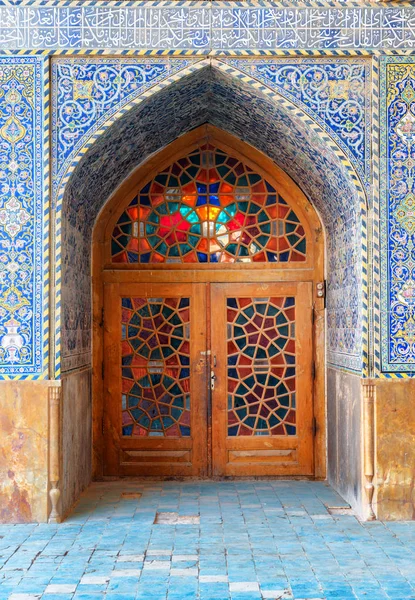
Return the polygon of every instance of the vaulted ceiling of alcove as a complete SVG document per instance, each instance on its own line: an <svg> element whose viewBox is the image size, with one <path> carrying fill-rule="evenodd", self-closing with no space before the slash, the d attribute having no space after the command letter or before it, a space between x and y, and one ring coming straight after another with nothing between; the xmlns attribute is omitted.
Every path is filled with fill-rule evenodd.
<svg viewBox="0 0 415 600"><path fill-rule="evenodd" d="M210 123L249 143L266 154L290 175L316 206L327 225L340 216L345 220L354 219L358 213L358 201L355 189L341 162L320 136L280 103L264 95L251 86L229 76L212 67L206 67L185 77L163 89L128 112L108 129L91 148L76 168L67 186L64 198L64 220L88 234L91 230L97 215L107 200L123 180L144 160L166 146L179 136L205 123Z"/></svg>

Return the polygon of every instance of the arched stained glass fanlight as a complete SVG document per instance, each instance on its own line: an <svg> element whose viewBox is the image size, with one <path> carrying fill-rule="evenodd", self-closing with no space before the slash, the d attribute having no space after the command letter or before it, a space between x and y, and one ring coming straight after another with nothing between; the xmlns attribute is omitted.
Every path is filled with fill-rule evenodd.
<svg viewBox="0 0 415 600"><path fill-rule="evenodd" d="M113 231L111 252L113 263L208 263L263 262L277 263L306 261L306 238L304 229L298 217L273 185L239 159L231 156L220 149L207 144L178 160L147 183L133 199L120 217Z"/></svg>

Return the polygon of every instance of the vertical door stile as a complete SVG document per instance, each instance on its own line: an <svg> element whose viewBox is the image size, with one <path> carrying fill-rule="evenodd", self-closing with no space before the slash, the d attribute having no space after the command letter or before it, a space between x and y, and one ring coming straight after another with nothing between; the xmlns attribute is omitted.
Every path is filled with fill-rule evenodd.
<svg viewBox="0 0 415 600"><path fill-rule="evenodd" d="M206 283L206 288L206 365L206 378L207 414L207 473L208 477L212 477L212 402L211 377L213 361L212 360L212 340L211 325L212 321L211 310L212 310L211 287L210 283Z"/></svg>

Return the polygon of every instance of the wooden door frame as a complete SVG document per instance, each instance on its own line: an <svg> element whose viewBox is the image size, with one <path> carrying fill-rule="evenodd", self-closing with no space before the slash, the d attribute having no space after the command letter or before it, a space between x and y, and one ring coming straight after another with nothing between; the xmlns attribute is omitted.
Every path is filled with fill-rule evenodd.
<svg viewBox="0 0 415 600"><path fill-rule="evenodd" d="M116 283L137 281L144 282L159 282L168 280L172 282L227 282L232 271L232 282L261 281L265 282L288 281L308 281L313 283L314 320L313 335L315 373L313 390L315 426L314 451L315 479L325 479L327 470L327 451L325 373L325 321L324 298L317 296L317 283L324 281L324 230L316 211L305 195L287 174L283 171L268 157L253 147L229 134L210 125L203 125L179 138L137 167L109 199L97 219L92 236L92 315L93 340L92 361L93 366L92 387L92 465L93 479L101 479L103 475L103 423L104 407L103 356L104 352L103 337L105 324L103 317L104 281ZM184 265L141 265L139 269L133 265L110 265L108 259L108 239L119 214L144 184L161 170L185 154L190 152L207 139L230 153L239 157L281 190L283 196L293 207L305 227L308 243L306 263L291 263L289 268L278 268L271 264L257 265L236 263L232 265Z"/></svg>

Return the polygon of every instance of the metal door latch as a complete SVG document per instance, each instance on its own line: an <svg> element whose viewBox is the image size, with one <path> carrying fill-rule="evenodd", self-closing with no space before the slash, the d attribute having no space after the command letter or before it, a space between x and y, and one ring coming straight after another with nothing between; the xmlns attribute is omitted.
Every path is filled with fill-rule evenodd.
<svg viewBox="0 0 415 600"><path fill-rule="evenodd" d="M215 389L215 384L216 376L214 371L212 370L211 369L210 384L210 389L213 390Z"/></svg>

